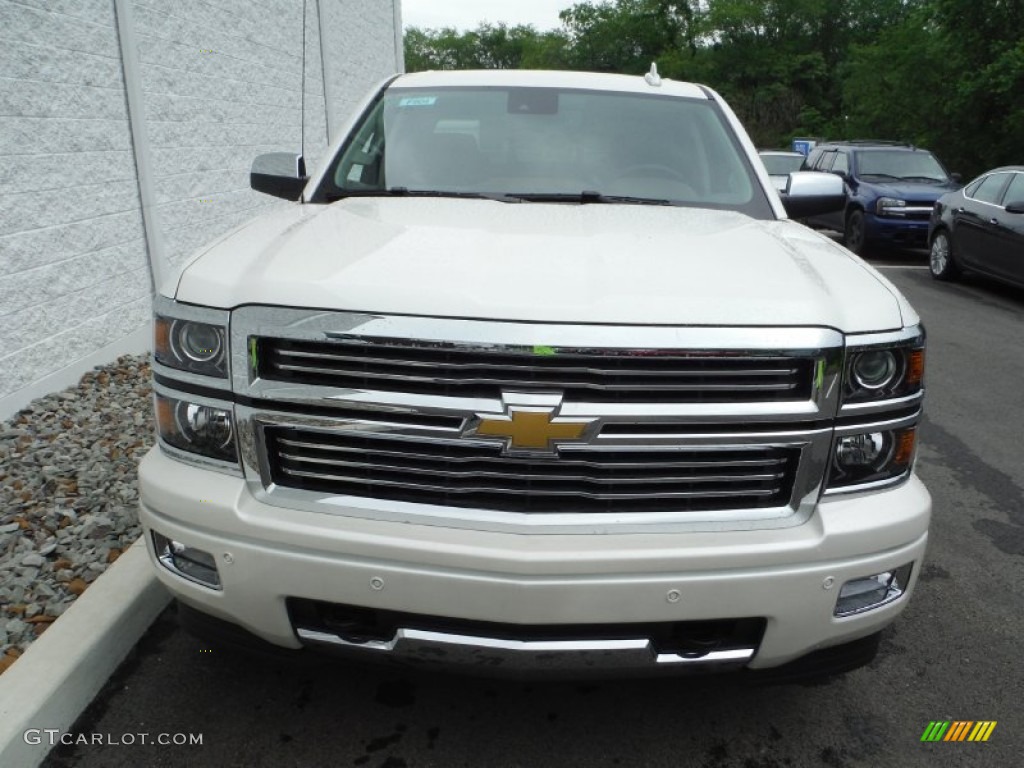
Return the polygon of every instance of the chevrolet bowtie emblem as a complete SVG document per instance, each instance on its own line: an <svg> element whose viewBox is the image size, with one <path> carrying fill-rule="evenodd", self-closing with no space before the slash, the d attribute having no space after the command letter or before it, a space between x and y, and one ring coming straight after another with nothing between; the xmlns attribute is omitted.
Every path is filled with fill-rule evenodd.
<svg viewBox="0 0 1024 768"><path fill-rule="evenodd" d="M505 451L520 451L554 453L559 442L584 440L589 428L597 419L552 419L556 409L552 408L518 408L512 407L506 416L481 415L471 434L482 436L506 438Z"/></svg>

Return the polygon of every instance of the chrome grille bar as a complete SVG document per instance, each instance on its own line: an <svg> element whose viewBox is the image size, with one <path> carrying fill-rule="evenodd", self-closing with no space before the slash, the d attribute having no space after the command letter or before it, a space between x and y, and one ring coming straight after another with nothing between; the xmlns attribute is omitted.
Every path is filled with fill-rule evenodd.
<svg viewBox="0 0 1024 768"><path fill-rule="evenodd" d="M415 500L422 503L526 512L565 511L606 512L623 511L623 503L631 509L672 509L692 510L774 506L788 502L799 455L796 450L760 446L686 451L593 449L576 447L557 457L502 455L500 446L477 443L411 439L407 437L339 431L321 431L274 426L265 428L263 438L274 483L282 485L358 497Z"/></svg>
<svg viewBox="0 0 1024 768"><path fill-rule="evenodd" d="M585 399L613 399L697 401L771 401L807 399L811 388L812 360L767 353L761 355L697 352L668 349L606 350L541 347L417 344L409 340L344 338L321 341L254 337L259 361L259 376L266 380L342 388L447 395L495 396L503 390L558 389L571 398L575 392Z"/></svg>

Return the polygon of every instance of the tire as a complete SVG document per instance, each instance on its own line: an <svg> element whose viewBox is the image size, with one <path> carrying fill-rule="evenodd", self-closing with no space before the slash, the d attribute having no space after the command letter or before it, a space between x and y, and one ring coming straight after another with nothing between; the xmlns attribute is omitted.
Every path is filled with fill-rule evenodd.
<svg viewBox="0 0 1024 768"><path fill-rule="evenodd" d="M847 216L844 233L844 244L847 249L859 256L863 256L866 251L867 242L866 229L866 225L863 211L859 209L855 209Z"/></svg>
<svg viewBox="0 0 1024 768"><path fill-rule="evenodd" d="M952 242L946 229L940 229L933 235L929 257L929 269L933 278L944 281L951 281L959 275L961 270L954 257Z"/></svg>

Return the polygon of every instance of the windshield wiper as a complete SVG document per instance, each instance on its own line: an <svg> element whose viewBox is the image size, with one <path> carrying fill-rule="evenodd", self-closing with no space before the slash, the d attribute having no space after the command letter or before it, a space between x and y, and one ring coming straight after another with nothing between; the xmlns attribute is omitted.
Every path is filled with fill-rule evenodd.
<svg viewBox="0 0 1024 768"><path fill-rule="evenodd" d="M481 199L491 200L508 203L518 203L523 201L517 196L507 195L496 193L489 193L437 190L411 190L405 187L393 187L385 189L363 190L347 190L326 195L327 203L350 197L431 197Z"/></svg>
<svg viewBox="0 0 1024 768"><path fill-rule="evenodd" d="M871 173L861 173L862 177L866 177L868 176L889 179L895 180L899 180L902 178L891 174L883 173L877 173L873 172Z"/></svg>
<svg viewBox="0 0 1024 768"><path fill-rule="evenodd" d="M660 206L682 206L686 204L675 200L616 195L606 195L599 192L587 190L570 193L549 193L545 192L527 193L493 193L458 191L409 189L405 187L392 187L387 189L365 190L347 190L326 195L327 203L349 197L432 197L492 200L507 203L534 202L575 202L579 203L655 205Z"/></svg>
<svg viewBox="0 0 1024 768"><path fill-rule="evenodd" d="M660 199L619 195L608 195L595 191L585 190L577 193L512 193L513 196L529 202L576 202L584 204L594 203L601 204L629 204L667 206L681 206L685 203L668 199Z"/></svg>
<svg viewBox="0 0 1024 768"><path fill-rule="evenodd" d="M945 179L921 175L906 176L900 177L901 180L910 181L922 181L928 183L942 183L946 181Z"/></svg>

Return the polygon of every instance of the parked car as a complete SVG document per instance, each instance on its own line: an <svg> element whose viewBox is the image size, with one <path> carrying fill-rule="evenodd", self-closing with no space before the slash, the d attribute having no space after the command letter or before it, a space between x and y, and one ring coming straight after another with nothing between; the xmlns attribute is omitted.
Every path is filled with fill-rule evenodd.
<svg viewBox="0 0 1024 768"><path fill-rule="evenodd" d="M861 254L876 246L905 247L927 247L929 220L934 202L944 194L959 187L959 177L948 173L940 161L931 152L906 144L876 141L849 141L819 144L810 152L806 168L836 174L844 179L848 192L847 204L842 211L810 217L806 223L842 232L844 244L854 253Z"/></svg>
<svg viewBox="0 0 1024 768"><path fill-rule="evenodd" d="M181 603L180 616L198 632L246 642L496 673L592 674L614 669L666 674L737 669L788 675L846 671L873 658L881 631L906 607L925 557L932 500L913 470L924 394L924 333L919 316L891 284L832 240L789 219L843 206L843 184L836 176L791 173L786 196L777 194L737 116L711 88L656 77L506 70L425 72L397 76L370 93L310 178L296 154L256 158L252 187L291 200L201 250L155 297L154 387L159 441L139 466L140 514L155 573Z"/></svg>
<svg viewBox="0 0 1024 768"><path fill-rule="evenodd" d="M992 170L980 176L962 189L945 195L936 203L931 216L929 237L930 247L930 271L934 278L950 281L966 269L1016 285L1024 286L1024 166L1008 166Z"/></svg>
<svg viewBox="0 0 1024 768"><path fill-rule="evenodd" d="M781 192L785 191L789 178L790 173L801 170L806 159L802 153L784 150L759 150L759 155L776 189Z"/></svg>

